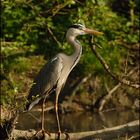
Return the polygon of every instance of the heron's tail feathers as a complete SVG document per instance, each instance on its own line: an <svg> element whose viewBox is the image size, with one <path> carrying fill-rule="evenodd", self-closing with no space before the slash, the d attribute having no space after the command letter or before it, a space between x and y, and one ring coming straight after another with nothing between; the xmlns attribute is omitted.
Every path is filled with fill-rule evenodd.
<svg viewBox="0 0 140 140"><path fill-rule="evenodd" d="M40 98L42 97L38 98L35 100L27 103L25 108L25 112L29 111L33 108L32 107L39 103L39 101L42 99Z"/></svg>

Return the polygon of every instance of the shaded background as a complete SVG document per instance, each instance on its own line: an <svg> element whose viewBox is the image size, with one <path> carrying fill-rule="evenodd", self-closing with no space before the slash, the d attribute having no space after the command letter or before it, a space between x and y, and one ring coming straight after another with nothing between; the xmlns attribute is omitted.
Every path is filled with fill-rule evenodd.
<svg viewBox="0 0 140 140"><path fill-rule="evenodd" d="M69 26L75 23L80 23L84 24L88 27L104 32L104 35L100 37L94 37L95 44L99 45L103 48L97 50L105 60L110 67L113 73L114 73L120 77L125 77L129 80L139 84L139 40L139 12L138 8L140 5L138 0L91 0L92 1L86 0L35 0L37 1L29 0L2 0L1 3L1 56L1 93L0 104L7 115L9 111L22 108L25 102L27 95L32 83L33 79L42 66L52 57L56 54L63 51L68 54L72 53L72 51L65 39L65 34ZM108 91L118 84L118 82L112 79L106 72L94 54L90 50L88 41L90 37L86 36L81 36L79 39L83 47L83 54L79 63L74 69L70 75L63 92L60 96L59 102L62 104L69 101L74 103L74 107L66 108L66 111L98 110L100 103L104 96L108 94ZM112 97L107 103L104 109L108 109L115 108L120 109L129 108L137 110L139 109L139 90L137 89L122 85L117 90ZM127 74L136 67L137 69L131 76L127 77ZM85 82L81 82L84 78L88 78ZM52 101L53 97L51 97Z"/></svg>

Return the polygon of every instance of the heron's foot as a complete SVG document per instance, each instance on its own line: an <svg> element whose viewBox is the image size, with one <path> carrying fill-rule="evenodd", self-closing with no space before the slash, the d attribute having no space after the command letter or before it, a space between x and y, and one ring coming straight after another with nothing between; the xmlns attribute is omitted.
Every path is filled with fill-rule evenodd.
<svg viewBox="0 0 140 140"><path fill-rule="evenodd" d="M41 139L45 139L47 137L46 134L50 137L52 135L47 131L46 131L43 129L42 129L38 131L33 135L33 138Z"/></svg>
<svg viewBox="0 0 140 140"><path fill-rule="evenodd" d="M68 133L59 131L57 132L57 136L56 140L60 140L61 136L61 135L65 135L65 137L63 139L65 138L65 140L70 140L70 137Z"/></svg>

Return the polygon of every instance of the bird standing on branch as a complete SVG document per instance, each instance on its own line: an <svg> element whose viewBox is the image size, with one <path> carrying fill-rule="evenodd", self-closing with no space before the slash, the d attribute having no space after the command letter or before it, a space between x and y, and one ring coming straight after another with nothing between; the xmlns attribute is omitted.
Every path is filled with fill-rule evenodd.
<svg viewBox="0 0 140 140"><path fill-rule="evenodd" d="M26 106L26 110L28 111L41 100L43 100L42 105L42 128L40 132L41 132L44 134L45 134L44 123L44 111L45 101L48 96L49 95L53 92L55 91L56 98L55 101L55 109L57 122L58 130L58 137L60 137L61 132L59 119L58 110L58 97L61 91L65 84L69 74L79 61L82 53L82 47L80 43L76 38L77 36L81 35L90 34L97 35L101 35L104 33L89 29L84 26L80 24L75 24L71 26L70 26L66 34L66 39L69 44L73 47L73 52L71 55L67 55L63 53L60 53L58 54L54 57L46 64L45 64L36 77L34 81L34 83L31 88L29 94L27 98L28 102Z"/></svg>

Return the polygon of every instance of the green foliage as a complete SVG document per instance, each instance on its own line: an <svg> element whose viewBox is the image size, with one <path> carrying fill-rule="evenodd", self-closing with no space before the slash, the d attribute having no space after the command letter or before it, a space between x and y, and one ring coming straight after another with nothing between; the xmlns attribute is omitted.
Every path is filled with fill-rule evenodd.
<svg viewBox="0 0 140 140"><path fill-rule="evenodd" d="M100 37L94 37L95 44L101 45L102 49L98 49L99 52L109 65L114 72L119 73L122 71L122 63L127 53L126 50L116 43L119 40L131 44L138 43L139 37L137 27L139 27L139 22L137 14L132 14L133 18L128 18L124 16L121 16L112 11L106 3L108 1L91 1L87 0L79 2L72 0L53 0L46 0L42 1L38 0L34 1L20 0L10 1L12 0L2 0L2 4L1 27L2 25L1 40L2 44L1 48L2 54L2 72L6 74L15 74L15 81L18 74L30 72L32 73L31 67L36 67L36 69L40 69L35 64L40 62L30 62L29 59L31 59L32 55L45 55L47 59L53 56L62 50L68 54L70 54L72 51L65 39L65 33L69 25L76 23L81 23L85 24L88 28L94 28L105 33ZM99 62L88 47L88 36L84 36L79 39L83 46L83 54L80 62L75 71L77 76L86 75L90 73L101 76L105 75L102 65ZM13 96L14 89L10 89L8 88L3 91L7 91L7 96L2 96L2 102L12 96ZM24 86L16 85L19 89L19 93L22 91ZM133 31L133 27L136 28ZM3 84L7 86L7 83Z"/></svg>

